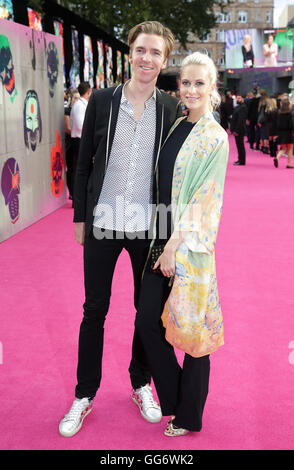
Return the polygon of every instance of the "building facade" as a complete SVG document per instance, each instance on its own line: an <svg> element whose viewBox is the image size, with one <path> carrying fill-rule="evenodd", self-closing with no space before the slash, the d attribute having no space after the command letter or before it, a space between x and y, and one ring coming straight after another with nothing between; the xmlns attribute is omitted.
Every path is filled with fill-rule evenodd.
<svg viewBox="0 0 294 470"><path fill-rule="evenodd" d="M216 4L214 9L217 19L217 23L215 27L201 38L197 37L192 33L189 34L186 51L178 41L171 55L164 73L169 75L178 73L182 62L185 57L192 52L206 50L208 54L213 60L220 72L224 72L226 67L225 60L225 31L233 29L273 29L274 0L235 0L228 2L223 12Z"/></svg>

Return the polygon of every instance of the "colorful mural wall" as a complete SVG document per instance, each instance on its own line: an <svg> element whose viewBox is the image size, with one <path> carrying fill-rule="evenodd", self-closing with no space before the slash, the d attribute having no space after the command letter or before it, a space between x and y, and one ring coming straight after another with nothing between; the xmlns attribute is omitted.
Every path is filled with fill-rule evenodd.
<svg viewBox="0 0 294 470"><path fill-rule="evenodd" d="M20 231L65 204L66 198L64 179L64 138L63 59L62 40L58 37L6 20L0 20L0 180L1 184L0 197L0 242Z"/></svg>

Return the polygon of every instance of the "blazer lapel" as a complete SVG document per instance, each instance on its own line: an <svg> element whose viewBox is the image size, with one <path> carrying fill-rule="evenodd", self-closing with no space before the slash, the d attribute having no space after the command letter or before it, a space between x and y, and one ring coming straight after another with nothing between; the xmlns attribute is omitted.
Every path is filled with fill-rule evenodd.
<svg viewBox="0 0 294 470"><path fill-rule="evenodd" d="M156 132L155 136L154 153L153 163L154 169L154 173L156 170L161 146L164 124L164 106L161 100L161 95L160 91L156 88Z"/></svg>
<svg viewBox="0 0 294 470"><path fill-rule="evenodd" d="M122 93L122 89L123 85L118 85L120 86L116 87L113 93L110 108L107 136L106 160L106 166L107 166L109 158L111 151L113 141L117 122L120 104Z"/></svg>

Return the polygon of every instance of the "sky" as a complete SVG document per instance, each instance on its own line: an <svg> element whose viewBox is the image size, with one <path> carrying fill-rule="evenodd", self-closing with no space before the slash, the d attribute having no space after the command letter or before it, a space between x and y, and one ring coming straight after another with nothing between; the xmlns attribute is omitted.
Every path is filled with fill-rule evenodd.
<svg viewBox="0 0 294 470"><path fill-rule="evenodd" d="M286 5L294 5L294 0L274 0L274 27L278 27L278 19L283 10Z"/></svg>

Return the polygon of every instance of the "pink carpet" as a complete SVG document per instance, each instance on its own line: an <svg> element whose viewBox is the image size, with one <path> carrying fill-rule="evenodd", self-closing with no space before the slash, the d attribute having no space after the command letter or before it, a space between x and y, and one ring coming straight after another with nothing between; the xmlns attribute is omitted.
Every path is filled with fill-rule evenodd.
<svg viewBox="0 0 294 470"><path fill-rule="evenodd" d="M271 157L247 149L247 167L235 167L231 164L236 160L235 144L230 136L231 150L225 192L223 214L217 246L217 269L225 326L225 345L211 357L211 372L210 391L205 409L203 430L177 439L165 437L163 431L167 417L160 424L149 424L141 418L135 405L131 402L128 372L134 316L132 301L132 277L129 260L125 253L120 257L115 274L111 306L106 325L102 386L96 397L93 411L86 420L81 431L72 438L62 438L58 433L58 422L69 407L74 397L78 331L82 312L83 292L82 249L73 240L72 208L69 204L0 245L1 275L0 378L1 413L0 449L130 450L255 449L294 449L294 252L294 171L285 169L287 159L281 158L279 168L275 170Z"/></svg>

